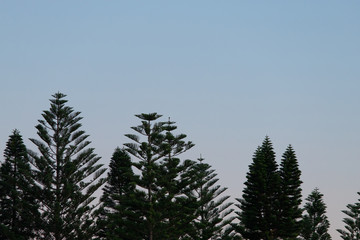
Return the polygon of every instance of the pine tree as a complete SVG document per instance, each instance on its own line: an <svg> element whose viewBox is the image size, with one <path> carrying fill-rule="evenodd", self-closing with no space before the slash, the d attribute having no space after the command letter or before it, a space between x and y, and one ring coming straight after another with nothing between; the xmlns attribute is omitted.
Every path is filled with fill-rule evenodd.
<svg viewBox="0 0 360 240"><path fill-rule="evenodd" d="M169 119L168 121L163 123L163 127L165 136L163 143L166 148L167 153L163 159L161 159L159 163L157 183L159 191L157 192L158 204L157 203L158 209L157 211L160 215L160 219L158 227L162 229L160 238L169 240L172 239L179 239L192 229L191 223L195 216L196 203L196 199L188 194L192 191L191 184L193 179L189 175L193 162L189 160L182 161L177 157L194 146L193 142L185 142L186 134L173 135L173 131L178 127Z"/></svg>
<svg viewBox="0 0 360 240"><path fill-rule="evenodd" d="M303 217L303 225L301 235L301 239L308 240L330 240L331 238L328 232L330 225L326 215L326 206L323 200L323 193L322 195L316 187L306 199L307 203L305 205L304 209L306 213Z"/></svg>
<svg viewBox="0 0 360 240"><path fill-rule="evenodd" d="M39 151L39 155L31 151L30 154L32 163L35 169L35 176L38 183L41 187L41 205L42 219L44 220L41 237L45 239L91 239L93 235L92 230L93 227L92 214L95 207L92 203L95 198L94 193L106 180L100 177L105 171L101 164L97 164L100 158L94 152L94 148L87 148L91 141L87 141L88 136L84 131L80 130L81 124L80 112L74 112L73 108L66 105L65 95L61 93L56 93L50 101L50 109L43 112L42 116L43 118L36 127L38 135L40 139L29 139L35 144Z"/></svg>
<svg viewBox="0 0 360 240"><path fill-rule="evenodd" d="M171 158L169 159L165 158L159 165L157 182L158 190L155 194L157 200L154 209L158 216L156 225L154 226L161 231L157 231L156 239L176 240L180 239L193 229L191 223L195 217L195 211L197 204L195 197L189 195L191 188L191 178L188 174L189 168L193 165L192 161L186 160L182 164L178 158Z"/></svg>
<svg viewBox="0 0 360 240"><path fill-rule="evenodd" d="M140 160L133 165L140 171L140 175L136 185L145 193L145 200L143 214L146 226L146 232L143 238L148 240L169 239L179 239L178 235L182 235L183 228L187 223L187 218L181 220L180 216L184 216L184 213L192 210L187 206L191 199L184 198L184 191L188 191L186 185L187 178L181 179L181 175L185 174L186 170L189 166L189 162L185 162L181 164L177 156L191 148L194 145L190 142L183 141L186 135L182 134L176 136L171 133L176 129L173 122L162 122L156 121L162 116L155 113L135 115L142 120L140 126L132 127L140 136L133 134L125 135L134 142L124 144L128 152ZM142 136L145 140L141 140Z"/></svg>
<svg viewBox="0 0 360 240"><path fill-rule="evenodd" d="M36 200L37 196L36 197L37 189L32 174L27 153L26 147L23 142L22 136L18 130L14 130L7 143L4 153L5 160L0 167L0 239L12 239L17 240L34 238L39 224L40 216L38 209L38 204Z"/></svg>
<svg viewBox="0 0 360 240"><path fill-rule="evenodd" d="M141 114L135 116L141 119L142 124L131 128L141 135L130 134L124 135L134 141L134 143L125 143L126 149L128 152L139 159L139 163L134 163L135 167L141 172L137 185L144 193L145 197L143 205L143 209L144 223L147 227L143 231L144 239L153 240L156 235L155 230L155 225L157 221L157 215L155 211L156 198L154 196L156 189L157 191L156 180L156 170L158 167L157 161L166 155L165 148L161 145L164 139L163 128L163 124L159 122L152 123L162 116L155 113L149 114ZM141 137L146 137L145 141L141 142Z"/></svg>
<svg viewBox="0 0 360 240"><path fill-rule="evenodd" d="M139 206L135 206L139 199L144 199L136 188L136 182L135 175L132 169L132 165L131 158L125 150L118 148L116 148L111 159L109 166L110 170L108 174L107 182L103 190L103 194L101 198L101 206L99 210L100 214L98 222L99 233L98 234L99 239L109 239L113 240L117 239L128 240L141 240L142 236L139 230L143 228L141 225L141 215L139 210Z"/></svg>
<svg viewBox="0 0 360 240"><path fill-rule="evenodd" d="M280 191L280 215L279 219L280 227L280 232L279 234L282 239L295 239L299 234L301 230L301 225L302 209L300 208L301 200L301 190L300 186L302 182L300 179L301 173L299 169L297 159L294 151L291 144L286 150L282 157L280 168L280 176L281 180Z"/></svg>
<svg viewBox="0 0 360 240"><path fill-rule="evenodd" d="M249 171L247 174L247 179L243 193L242 199L236 199L240 203L236 205L242 210L237 212L240 223L238 226L234 225L235 229L246 239L275 239L278 235L279 224L278 221L279 203L278 199L280 188L280 177L277 169L278 166L275 160L275 154L270 140L267 136L261 146L256 151L253 158L253 162L249 167Z"/></svg>
<svg viewBox="0 0 360 240"><path fill-rule="evenodd" d="M337 229L337 230L341 235L342 239L347 240L359 240L360 238L360 198L357 203L347 205L348 210L343 210L342 212L348 216L342 220L345 224L345 229L347 230ZM357 193L360 195L360 192Z"/></svg>
<svg viewBox="0 0 360 240"><path fill-rule="evenodd" d="M230 224L234 218L229 216L234 210L230 208L233 203L227 202L230 196L222 196L227 189L217 185L218 179L214 169L213 170L209 164L202 162L205 160L201 157L197 160L200 161L192 166L192 173L195 180L194 182L195 188L193 192L198 202L197 210L195 214L196 218L193 223L195 229L194 233L189 234L193 240L204 240L231 239L234 234L230 228Z"/></svg>

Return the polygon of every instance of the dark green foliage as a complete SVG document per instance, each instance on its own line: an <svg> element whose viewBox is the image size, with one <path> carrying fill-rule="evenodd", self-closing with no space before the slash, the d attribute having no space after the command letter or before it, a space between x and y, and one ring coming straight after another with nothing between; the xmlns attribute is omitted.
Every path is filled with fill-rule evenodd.
<svg viewBox="0 0 360 240"><path fill-rule="evenodd" d="M158 203L158 211L160 219L158 227L162 230L157 238L166 239L178 239L183 236L192 229L191 222L195 218L196 199L188 194L192 191L191 185L193 177L188 174L193 164L193 162L189 160L181 161L177 156L194 146L191 142L185 142L186 134L173 135L173 131L177 129L175 122L171 122L169 118L169 121L163 123L163 126L165 137L162 145L166 148L166 155L159 163L157 183L158 187L157 195Z"/></svg>
<svg viewBox="0 0 360 240"><path fill-rule="evenodd" d="M337 229L337 230L341 235L342 239L347 240L359 240L360 238L360 198L359 201L353 204L348 204L347 206L348 210L341 211L349 217L344 218L343 221L345 224L345 229L347 230ZM360 195L360 192L357 193Z"/></svg>
<svg viewBox="0 0 360 240"><path fill-rule="evenodd" d="M246 239L274 239L278 237L279 233L278 231L279 227L278 217L279 211L279 201L280 177L277 168L277 164L275 160L275 153L269 138L266 137L261 147L258 148L255 153L253 158L253 162L249 167L249 171L247 174L247 179L243 193L242 199L237 199L239 203L237 206L242 210L237 213L241 224L234 226L237 232L238 232Z"/></svg>
<svg viewBox="0 0 360 240"><path fill-rule="evenodd" d="M171 132L176 129L173 122L160 122L156 121L162 116L155 113L135 115L142 120L140 125L132 128L140 135L130 134L125 135L134 142L124 144L128 152L140 160L133 165L140 171L140 175L137 181L137 187L144 192L145 198L142 209L146 231L144 235L144 239L154 240L163 239L178 239L190 225L193 208L192 205L194 200L186 197L186 192L188 192L188 178L184 177L192 162L186 161L182 164L177 156L191 148L194 145L190 142L183 141L186 135L182 134L174 136Z"/></svg>
<svg viewBox="0 0 360 240"><path fill-rule="evenodd" d="M138 163L134 164L141 173L137 184L140 189L143 190L145 197L143 205L142 214L144 217L144 223L146 227L143 238L146 239L153 240L155 235L154 231L156 230L155 225L158 221L158 214L156 211L156 206L157 201L156 196L154 196L157 189L156 180L156 171L158 167L157 161L166 155L165 149L162 145L164 139L163 128L163 124L158 122L156 123L152 123L162 116L155 113L147 114L135 115L142 120L142 124L136 127L132 127L140 136L133 134L125 135L135 142L133 143L128 143L124 144L128 152L139 159ZM146 137L145 141L141 142L141 137Z"/></svg>
<svg viewBox="0 0 360 240"><path fill-rule="evenodd" d="M191 179L187 174L188 169L192 166L192 162L188 160L184 161L184 163L180 163L180 160L176 158L164 159L164 161L159 164L157 184L158 189L155 193L156 204L154 204L154 209L157 215L157 222L154 226L159 230L154 233L154 239L178 239L182 236L186 235L186 233L192 230L191 221L195 218L196 199L189 195L191 183L189 180Z"/></svg>
<svg viewBox="0 0 360 240"><path fill-rule="evenodd" d="M94 193L103 184L105 180L99 178L105 171L101 164L96 164L100 158L95 155L93 148L87 148L91 141L87 141L88 136L81 129L80 118L80 112L74 112L72 108L66 105L65 95L61 93L56 93L50 101L50 109L43 112L42 116L43 118L36 127L39 139L29 139L35 144L39 151L39 155L30 151L31 160L35 170L35 176L36 180L41 187L41 206L42 218L44 221L42 225L41 238L48 239L91 239L93 224L92 220Z"/></svg>
<svg viewBox="0 0 360 240"><path fill-rule="evenodd" d="M198 202L198 207L195 214L196 218L193 222L195 231L189 234L193 240L205 240L212 239L210 240L225 239L232 239L234 234L230 228L230 224L234 218L228 216L234 211L229 207L233 204L225 201L229 200L229 196L221 196L225 192L227 188L223 188L219 185L216 185L219 179L216 178L217 175L210 165L203 162L204 158L198 158L199 162L192 166L192 174L194 179L195 189L193 193Z"/></svg>
<svg viewBox="0 0 360 240"><path fill-rule="evenodd" d="M107 183L103 189L103 194L101 198L100 217L99 215L98 226L99 231L98 235L99 239L109 239L113 240L117 239L128 240L140 240L142 235L140 230L145 227L141 225L142 221L140 212L141 206L136 205L144 197L136 188L136 179L132 169L132 164L131 159L125 150L116 147L109 165L110 170L108 174Z"/></svg>
<svg viewBox="0 0 360 240"><path fill-rule="evenodd" d="M176 128L174 121L161 122L157 113L135 115L141 120L140 125L131 128L137 133L125 135L133 142L124 144L124 149L116 148L113 154L107 179L100 177L106 171L98 162L99 158L89 146L88 136L81 130L80 113L67 106L64 93L56 93L50 101L50 109L43 112L42 118L36 128L39 139L30 139L37 147L38 153L27 151L19 132L15 130L9 140L4 154L5 160L0 167L0 239L59 239L140 240L208 240L263 239L270 240L281 239L288 240L298 238L300 233L302 239L331 239L328 233L329 223L325 214L326 207L322 200L322 194L316 189L308 196L305 208L307 213L301 222L301 174L294 150L289 146L283 155L279 170L275 158L275 153L270 140L267 136L261 146L255 151L243 192L242 199L237 199L240 211L236 213L239 223L234 223L232 204L228 202L230 196L223 196L226 189L218 185L215 171L200 158L198 162L179 159L180 155L193 147L194 143L185 141L186 134L173 135ZM344 219L348 231L338 230L346 240L359 239L360 203L347 206L349 210L343 212L350 217ZM95 192L106 182L99 205L95 205ZM137 161L132 161L130 155L136 157Z"/></svg>
<svg viewBox="0 0 360 240"><path fill-rule="evenodd" d="M304 209L306 213L303 217L303 225L301 235L301 239L308 240L330 240L331 236L327 233L330 226L329 222L326 215L326 206L322 199L323 195L319 191L317 188L312 191L310 195L306 199L306 203Z"/></svg>
<svg viewBox="0 0 360 240"><path fill-rule="evenodd" d="M12 239L17 240L34 238L39 225L40 215L38 211L38 204L36 198L37 189L33 179L26 148L24 144L21 136L18 130L14 130L7 143L4 153L5 160L0 167L0 239Z"/></svg>
<svg viewBox="0 0 360 240"><path fill-rule="evenodd" d="M280 212L279 219L280 227L279 236L283 239L295 239L299 234L301 230L301 225L302 209L300 208L301 200L301 190L300 186L302 182L300 179L301 173L299 169L297 159L293 149L290 145L283 154L279 172L281 180L279 201L280 199Z"/></svg>

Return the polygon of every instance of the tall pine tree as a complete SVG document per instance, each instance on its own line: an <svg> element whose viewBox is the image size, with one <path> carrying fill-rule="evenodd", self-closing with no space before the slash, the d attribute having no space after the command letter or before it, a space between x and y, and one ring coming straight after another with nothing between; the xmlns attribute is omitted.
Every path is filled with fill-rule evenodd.
<svg viewBox="0 0 360 240"><path fill-rule="evenodd" d="M343 210L342 212L348 216L342 220L345 224L345 230L341 229L337 229L337 231L341 234L341 238L345 240L359 240L360 238L360 198L357 203L347 205L347 210ZM358 195L360 195L360 192L358 192Z"/></svg>
<svg viewBox="0 0 360 240"><path fill-rule="evenodd" d="M193 165L191 172L194 178L194 187L193 193L199 203L195 214L196 218L193 222L195 231L189 234L193 240L205 240L230 239L234 234L230 228L230 224L234 218L229 215L235 210L230 208L233 203L226 201L231 197L222 194L228 189L217 185L218 180L217 175L210 165L204 162L204 159L200 157L198 160L199 162Z"/></svg>
<svg viewBox="0 0 360 240"><path fill-rule="evenodd" d="M134 205L139 202L139 199L144 199L140 192L136 188L136 178L132 168L131 158L125 150L118 148L116 148L111 159L109 167L109 171L106 185L103 189L103 194L101 198L101 206L99 210L100 214L98 222L98 239L123 240L141 240L142 236L141 229L145 228L141 224L141 206Z"/></svg>
<svg viewBox="0 0 360 240"><path fill-rule="evenodd" d="M235 226L237 232L238 232L246 239L264 239L269 240L278 238L279 232L278 233L279 226L278 218L279 206L279 202L278 198L280 189L280 177L278 171L278 166L275 160L275 153L270 140L267 136L261 145L256 151L253 158L253 162L249 167L249 171L247 174L247 178L243 192L242 199L236 199L240 203L236 205L242 210L237 214L241 224Z"/></svg>
<svg viewBox="0 0 360 240"><path fill-rule="evenodd" d="M328 231L330 224L326 215L326 206L323 200L323 195L316 187L310 194L306 199L306 203L304 209L306 213L303 217L302 225L303 223L301 234L301 239L306 240L331 240L331 236L329 235Z"/></svg>
<svg viewBox="0 0 360 240"><path fill-rule="evenodd" d="M141 119L141 125L131 128L141 135L131 134L124 135L134 141L131 143L125 143L126 149L132 155L139 159L139 162L134 164L142 174L137 182L139 189L143 191L145 196L144 200L140 199L140 201L143 201L144 208L142 209L144 218L144 223L146 226L146 230L144 230L144 239L152 240L156 239L156 234L157 236L155 225L157 222L157 214L155 210L156 199L154 195L157 189L156 182L156 170L158 167L157 161L166 155L166 151L162 144L164 139L163 128L163 124L160 122L153 122L162 116L155 113L148 114L141 114L135 116ZM140 140L145 136L145 141Z"/></svg>
<svg viewBox="0 0 360 240"><path fill-rule="evenodd" d="M167 153L163 159L161 159L159 163L157 183L159 191L157 192L158 204L157 204L159 216L159 226L162 230L160 238L169 240L174 239L179 239L192 229L191 223L195 216L196 203L196 199L188 194L192 191L191 185L193 179L189 176L189 172L193 164L193 162L189 160L181 161L178 156L195 145L190 142L185 142L186 134L173 135L173 131L178 127L169 119L168 121L163 123L164 135L165 136L163 144L167 149Z"/></svg>
<svg viewBox="0 0 360 240"><path fill-rule="evenodd" d="M182 181L181 177L190 165L188 161L181 164L177 156L182 153L193 147L193 143L184 141L186 135L182 134L174 136L171 132L177 128L173 122L161 122L157 120L162 116L155 113L145 114L136 115L141 121L141 125L131 128L140 135L132 134L125 135L134 142L124 144L128 152L140 160L134 164L141 173L136 185L145 193L145 200L143 212L145 222L147 230L143 239L153 240L164 239L178 239L182 234L184 228L187 224L187 218L183 218L178 216L184 216L184 212L192 211L189 207L189 203L191 199L184 198L187 190L186 177Z"/></svg>
<svg viewBox="0 0 360 240"><path fill-rule="evenodd" d="M30 152L31 160L35 170L35 175L37 182L41 187L41 211L44 222L42 226L42 234L41 238L58 240L69 239L91 239L93 236L93 223L92 214L95 206L92 203L95 198L94 193L105 181L101 176L105 170L102 165L97 163L100 158L94 152L94 148L87 148L91 141L87 141L88 136L81 128L80 119L81 121L80 112L74 112L73 108L66 105L67 101L64 94L60 93L56 93L50 101L50 109L43 112L42 118L36 128L39 139L29 139L38 147L39 155L34 152Z"/></svg>
<svg viewBox="0 0 360 240"><path fill-rule="evenodd" d="M37 194L38 192L31 171L26 147L23 142L22 136L18 130L14 130L7 143L4 153L5 160L0 167L0 239L11 239L16 240L27 239L31 239L35 238L40 222L40 214L38 210Z"/></svg>
<svg viewBox="0 0 360 240"><path fill-rule="evenodd" d="M302 181L300 180L301 172L299 168L296 156L294 151L291 145L290 145L283 154L279 172L281 181L280 188L280 197L279 195L280 204L279 221L280 225L279 236L283 239L295 239L299 234L301 230L301 225L302 209L300 208L301 200L301 188L300 188Z"/></svg>

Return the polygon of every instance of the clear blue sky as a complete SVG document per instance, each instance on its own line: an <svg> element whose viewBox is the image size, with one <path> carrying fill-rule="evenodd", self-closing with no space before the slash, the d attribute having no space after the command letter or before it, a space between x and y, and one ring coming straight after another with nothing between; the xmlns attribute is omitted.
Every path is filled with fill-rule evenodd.
<svg viewBox="0 0 360 240"><path fill-rule="evenodd" d="M177 122L180 132L186 133L196 145L185 157L195 159L201 154L217 171L221 184L229 188L227 193L233 197L241 197L246 174L254 152L267 134L271 137L279 161L288 144L292 144L297 153L303 180L303 193L305 197L317 186L323 194L327 205L333 240L341 239L334 229L342 227L343 211L348 203L354 203L360 190L360 126L360 110L359 106L360 74L359 62L360 52L360 1L354 1L99 1L0 1L0 99L1 103L0 150L4 150L6 141L14 128L19 129L25 139L37 137L34 127L43 110L47 109L52 94L59 91L68 95L69 104L82 113L84 130L89 134L92 145L106 166L114 149L127 141L123 134L132 132L130 127L139 124L133 114L157 112ZM34 146L26 139L27 147L34 150Z"/></svg>

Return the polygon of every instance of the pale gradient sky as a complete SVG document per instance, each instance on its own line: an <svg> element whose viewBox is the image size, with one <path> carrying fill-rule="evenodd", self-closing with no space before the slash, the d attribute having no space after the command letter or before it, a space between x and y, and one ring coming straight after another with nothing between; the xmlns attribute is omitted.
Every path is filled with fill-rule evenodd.
<svg viewBox="0 0 360 240"><path fill-rule="evenodd" d="M132 132L130 127L139 124L133 114L157 112L177 122L180 131L197 145L183 157L196 159L200 154L216 169L222 185L230 189L226 192L233 197L241 197L246 174L254 152L267 134L271 137L279 161L288 144L292 144L297 154L302 174L304 198L316 187L324 194L333 240L341 239L335 228L343 228L341 210L358 199L356 192L360 191L360 138L359 78L360 36L360 1L334 1L330 0L308 1L76 1L21 1L5 0L0 2L0 99L1 103L0 150L4 149L13 128L18 128L25 139L37 137L35 127L43 110L48 109L50 96L58 90L68 95L69 105L82 112L83 126L103 163L107 165L114 149L128 140L122 135ZM26 139L27 148L36 150Z"/></svg>

